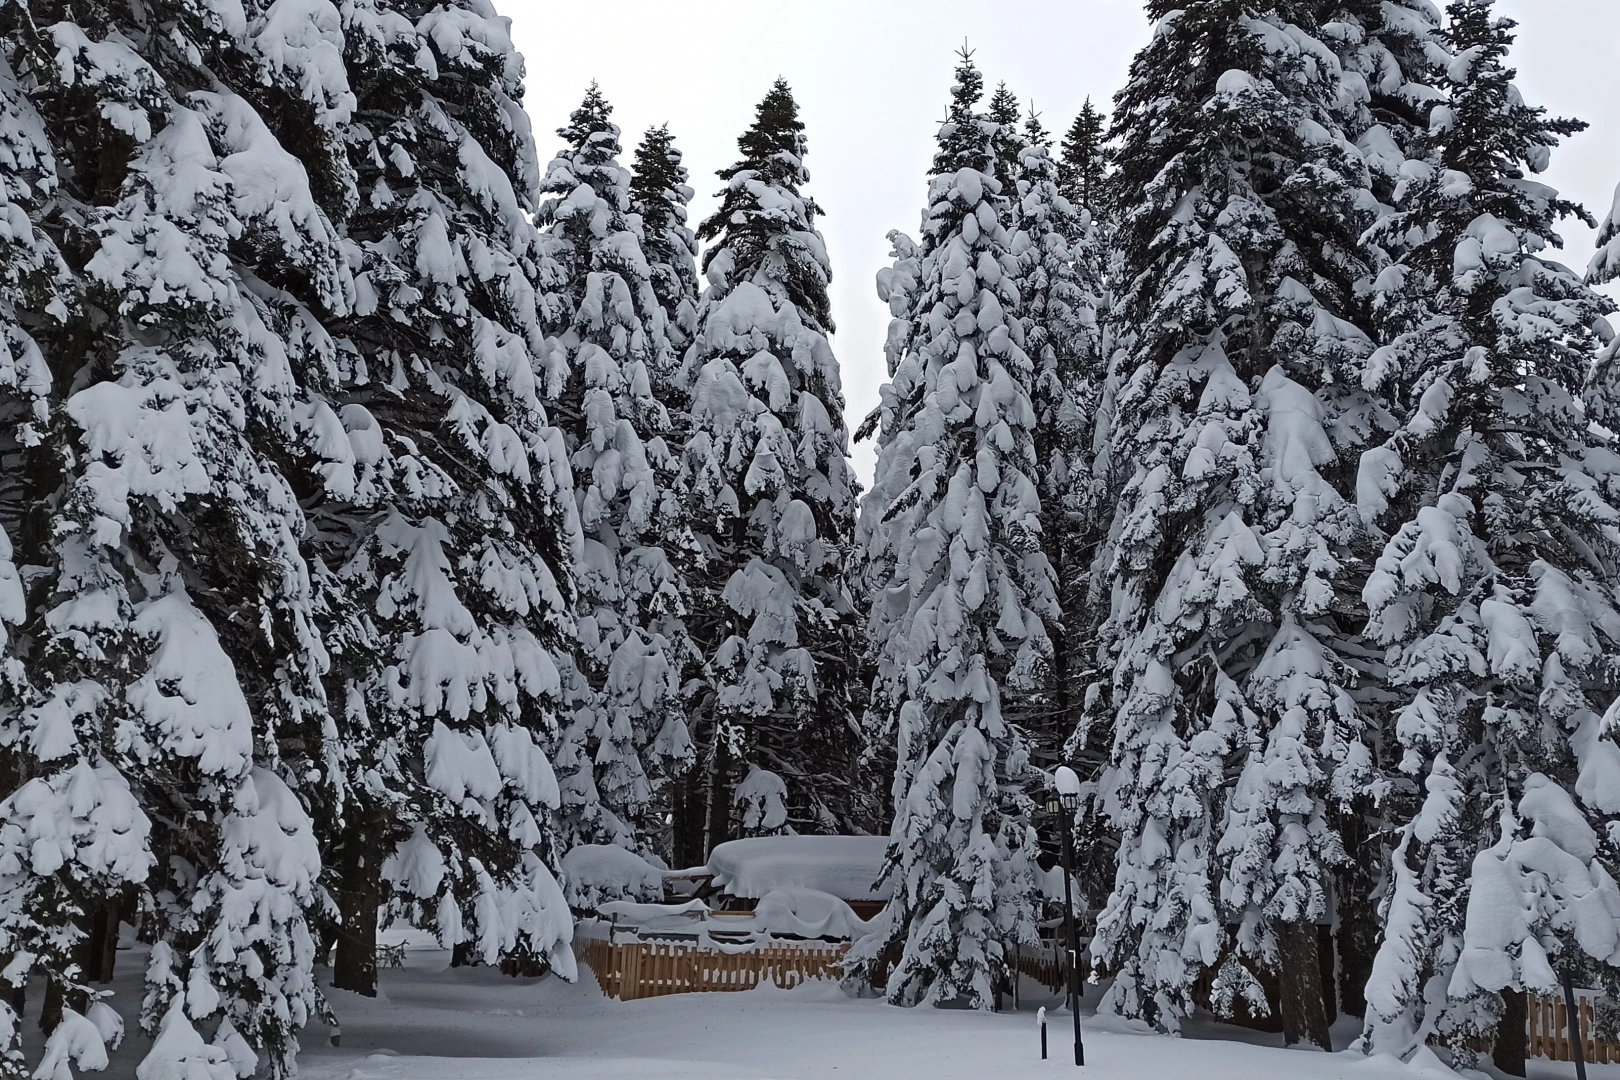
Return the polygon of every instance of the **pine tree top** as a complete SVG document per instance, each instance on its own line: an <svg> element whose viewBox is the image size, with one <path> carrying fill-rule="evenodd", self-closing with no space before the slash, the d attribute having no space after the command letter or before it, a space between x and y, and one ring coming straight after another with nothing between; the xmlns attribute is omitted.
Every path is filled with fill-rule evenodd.
<svg viewBox="0 0 1620 1080"><path fill-rule="evenodd" d="M958 53L959 62L955 70L956 80L952 90L952 100L945 125L941 129L939 139L940 146L933 163L932 175L945 175L966 168L989 173L995 160L992 145L994 124L975 110L983 96L984 86L983 78L973 61L973 52L964 46Z"/></svg>
<svg viewBox="0 0 1620 1080"><path fill-rule="evenodd" d="M801 163L806 151L805 126L799 116L797 104L785 79L779 78L757 108L754 122L737 142L743 158L737 163L717 174L727 180L744 171L757 172L765 182L795 188L809 179ZM706 240L712 233L699 232ZM714 218L703 227L708 228Z"/></svg>
<svg viewBox="0 0 1620 1080"><path fill-rule="evenodd" d="M734 282L747 277L770 279L785 291L785 295L816 328L829 333L833 330L827 288L832 272L815 222L821 211L813 199L801 193L800 188L810 177L802 162L808 143L789 84L779 78L759 105L752 125L737 141L744 158L716 175L727 181L718 210L699 225L697 236L714 242L705 253L703 266L711 274L717 265L726 267L723 276Z"/></svg>
<svg viewBox="0 0 1620 1080"><path fill-rule="evenodd" d="M1016 126L1021 118L1022 111L1018 100L1004 82L1000 82L991 98L988 114L993 121L1002 126Z"/></svg>
<svg viewBox="0 0 1620 1080"><path fill-rule="evenodd" d="M684 166L682 153L675 145L673 135L666 124L648 129L635 151L631 193L633 201L638 206L656 206L678 215L682 221L686 215L684 203L690 198L690 190L687 186L688 173Z"/></svg>
<svg viewBox="0 0 1620 1080"><path fill-rule="evenodd" d="M586 163L599 164L615 159L622 151L619 128L611 122L612 106L604 98L597 83L593 79L580 106L573 111L568 124L558 129L557 133Z"/></svg>
<svg viewBox="0 0 1620 1080"><path fill-rule="evenodd" d="M1105 118L1088 97L1064 138L1060 150L1060 180L1065 196L1078 206L1093 207L1101 194L1107 164Z"/></svg>
<svg viewBox="0 0 1620 1080"><path fill-rule="evenodd" d="M1050 134L1046 129L1032 104L1023 124L1023 135L1026 142L1031 145L1050 149L1052 143Z"/></svg>
<svg viewBox="0 0 1620 1080"><path fill-rule="evenodd" d="M1532 172L1542 172L1548 163L1550 149L1563 137L1584 130L1588 125L1581 120L1548 117L1545 108L1526 106L1512 83L1518 72L1504 63L1515 38L1515 21L1493 15L1494 0L1452 0L1447 9L1448 23L1441 35L1455 53L1446 75L1453 88L1449 107L1431 123L1431 132L1445 166L1468 175L1522 179L1525 166ZM1479 207L1512 221L1512 198L1506 206ZM1558 208L1566 213L1581 213L1573 203L1563 203Z"/></svg>
<svg viewBox="0 0 1620 1080"><path fill-rule="evenodd" d="M1408 266L1427 272L1436 282L1453 280L1455 255L1451 241L1483 214L1537 238L1538 243L1562 248L1557 222L1569 216L1593 223L1582 207L1542 186L1523 183L1527 175L1544 171L1562 137L1584 130L1583 121L1548 116L1546 109L1525 104L1513 83L1516 72L1506 62L1514 37L1514 21L1493 15L1493 0L1454 0L1447 7L1448 23L1439 35L1453 56L1442 77L1448 98L1434 108L1416 151L1433 170L1411 184L1402 213L1389 220L1388 229L1412 231L1402 223L1413 218L1438 239L1420 243L1407 259ZM1478 331L1489 334L1491 318L1481 310Z"/></svg>

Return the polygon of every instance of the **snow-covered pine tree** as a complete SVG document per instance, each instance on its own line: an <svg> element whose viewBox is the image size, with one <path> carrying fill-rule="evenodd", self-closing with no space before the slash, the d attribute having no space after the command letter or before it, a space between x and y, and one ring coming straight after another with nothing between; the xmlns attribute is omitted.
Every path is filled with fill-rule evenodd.
<svg viewBox="0 0 1620 1080"><path fill-rule="evenodd" d="M564 977L572 977L571 919L557 882L552 817L561 800L546 750L556 737L560 657L572 639L572 580L581 542L565 446L543 405L546 349L541 320L542 248L527 216L537 210L540 170L522 101L522 60L487 0L466 0L429 7L390 0L345 3L328 39L340 54L353 104L341 143L358 197L347 220L344 248L356 282L351 310L309 334L331 350L333 408L307 418L323 436L324 484L306 495L319 576L330 600L324 622L335 653L332 699L341 704L348 787L343 830L330 839L331 887L342 909L334 974L339 986L374 993L378 907L437 933L460 959L548 962Z"/></svg>
<svg viewBox="0 0 1620 1080"><path fill-rule="evenodd" d="M878 673L873 693L873 738L893 738L898 749L888 877L895 892L875 931L852 950L853 969L873 977L886 950L899 950L899 963L887 977L889 1000L903 1004L961 1002L988 1009L1008 977L1010 948L1033 938L1036 924L1035 841L1029 800L1020 788L1030 767L1026 739L1009 714L1045 680L1051 652L1046 626L1058 617L1052 568L1043 550L1032 388L1035 367L1024 350L1014 237L1007 227L1016 190L1004 194L994 173L998 125L978 110L983 78L964 50L931 174L921 249L895 234L896 265L880 276L880 291L896 316L889 333L890 382L882 391L877 478L863 506L862 533L873 591L869 633Z"/></svg>
<svg viewBox="0 0 1620 1080"><path fill-rule="evenodd" d="M12 638L33 677L25 692L0 703L0 741L18 786L4 804L4 953L17 955L8 975L21 981L38 964L48 984L40 1019L54 1031L47 1059L81 1058L97 1027L88 979L104 980L124 901L138 887L151 951L143 1019L148 1030L208 1025L267 1056L272 1075L290 1073L298 1029L316 1004L311 926L321 865L308 809L336 797L316 599L299 543L306 529L296 495L318 455L297 417L320 402L321 374L288 338L290 288L326 312L346 308L350 292L331 224L290 144L317 168L347 103L290 68L321 65L324 46L260 10L198 2L157 26L141 10L99 2L75 6L72 22L20 0L0 6L8 246L33 244L32 271L7 274L7 347L32 419L4 435L6 525L19 520L17 561L31 566L25 617ZM154 1070L170 1065L161 1040L146 1056Z"/></svg>
<svg viewBox="0 0 1620 1080"><path fill-rule="evenodd" d="M1445 46L1438 36L1442 16L1430 0L1341 0L1322 27L1323 40L1335 50L1344 69L1338 113L1346 136L1363 153L1379 215L1390 215L1406 161L1420 154L1429 114L1440 92L1434 87L1444 73ZM1342 1011L1362 1017L1367 1013L1364 995L1381 932L1380 903L1391 848L1386 816L1393 798L1415 808L1424 796L1417 778L1405 777L1387 752L1391 719L1382 651L1366 646L1345 657L1358 674L1360 684L1354 692L1372 738L1378 779L1348 806L1338 807L1332 820L1345 842L1347 861L1339 868L1335 883L1335 938L1339 1004ZM1415 318L1421 323L1427 300L1396 266L1402 246L1396 237L1386 236L1365 251L1375 273L1369 311L1360 321L1380 347L1373 361L1373 388L1380 397L1396 399L1396 413L1404 390L1393 372L1400 367L1401 340Z"/></svg>
<svg viewBox="0 0 1620 1080"><path fill-rule="evenodd" d="M1049 138L1033 112L1025 121L1013 196L1016 200L1018 227L1011 243L1015 266L1012 276L1025 351L1034 367L1029 394L1034 412L1035 479L1042 513L1042 543L1057 582L1060 617L1049 629L1053 652L1046 687L1009 711L1035 741L1037 758L1047 765L1058 763L1076 725L1075 710L1084 703L1086 682L1095 681L1096 624L1090 602L1090 564L1107 530L1113 507L1102 504L1103 491L1093 467L1098 415L1107 378L1107 348L1101 311L1106 301L1092 220L1061 193L1060 168L1051 156Z"/></svg>
<svg viewBox="0 0 1620 1080"><path fill-rule="evenodd" d="M1104 115L1095 108L1088 97L1062 140L1058 166L1060 191L1075 207L1098 213L1104 192L1108 157L1106 145L1107 126Z"/></svg>
<svg viewBox="0 0 1620 1080"><path fill-rule="evenodd" d="M1390 208L1404 162L1421 153L1423 136L1428 130L1428 114L1442 94L1436 85L1447 63L1447 53L1441 34L1441 12L1431 0L1337 0L1329 5L1330 17L1324 21L1322 36L1340 58L1343 70L1338 110L1346 136L1356 143L1368 166L1374 192L1385 207Z"/></svg>
<svg viewBox="0 0 1620 1080"><path fill-rule="evenodd" d="M666 125L648 129L636 150L630 188L630 211L641 219L644 250L651 273L653 287L666 316L666 334L674 361L680 361L690 344L695 330L700 292L696 268L697 240L688 225L688 205L693 195L683 157ZM676 382L656 371L661 398L667 384ZM664 399L667 407L678 403ZM672 393L677 385L667 386Z"/></svg>
<svg viewBox="0 0 1620 1080"><path fill-rule="evenodd" d="M1358 238L1372 216L1364 164L1334 123L1341 68L1316 34L1315 4L1217 0L1183 4L1154 0L1148 10L1160 22L1116 101L1114 129L1123 319L1136 328L1122 372L1112 456L1136 465L1124 491L1107 573L1114 604L1105 630L1114 654L1112 760L1101 793L1122 836L1114 890L1099 919L1092 955L1118 974L1103 1006L1174 1031L1193 1005L1194 984L1215 968L1212 1004L1224 1011L1241 998L1264 1010L1256 972L1278 975L1285 1038L1328 1045L1327 1020L1318 974L1317 925L1329 920L1329 878L1343 855L1328 809L1369 780L1368 758L1341 649L1356 627L1351 546L1356 533L1349 468L1377 409L1359 396L1360 370L1373 345L1347 320L1367 269L1357 255Z"/></svg>
<svg viewBox="0 0 1620 1080"><path fill-rule="evenodd" d="M655 819L655 785L691 764L692 750L680 695L683 670L692 649L685 632L686 588L678 560L686 512L670 489L675 463L669 448L670 414L657 397L654 373L671 371L665 316L642 245L642 219L630 215L631 175L619 162L619 129L610 121L611 109L594 83L560 135L566 143L541 185L542 250L559 277L548 298L551 362L563 366L552 393L554 418L564 432L575 480L575 498L584 534L584 556L578 572L578 638L572 662L564 665L565 718L556 761L563 798L561 829L565 849L577 843L608 843L649 854L663 825ZM666 248L676 208L663 207Z"/></svg>
<svg viewBox="0 0 1620 1080"><path fill-rule="evenodd" d="M1018 210L1016 193L1021 171L1021 154L1027 144L1020 126L1023 115L1018 99L1004 82L999 84L990 99L986 115L997 126L993 137L994 157L991 171L1002 187L1002 194L1009 199L1012 217L1007 223L1010 230L1016 228Z"/></svg>
<svg viewBox="0 0 1620 1080"><path fill-rule="evenodd" d="M1429 788L1424 806L1394 805L1400 837L1384 919L1387 928L1368 990L1367 1048L1399 1054L1433 1041L1472 1061L1478 1038L1496 1032L1502 1063L1522 1068L1523 991L1555 991L1560 971L1616 985L1620 899L1613 877L1617 854L1604 826L1620 808L1620 764L1605 717L1620 688L1612 657L1620 637L1613 530L1620 485L1611 434L1592 425L1615 415L1615 390L1590 374L1611 303L1545 254L1559 244L1558 221L1582 211L1531 177L1544 169L1558 140L1584 126L1524 103L1506 63L1513 23L1496 17L1489 0L1456 0L1447 7L1445 98L1433 111L1420 160L1406 165L1395 214L1378 231L1402 245L1398 271L1425 307L1413 313L1393 370L1406 396L1400 430L1361 459L1362 513L1389 538L1365 589L1369 638L1388 648L1389 683L1399 696L1392 726L1404 773ZM1429 811L1439 792L1449 792L1445 814Z"/></svg>
<svg viewBox="0 0 1620 1080"><path fill-rule="evenodd" d="M761 766L787 783L792 827L802 831L838 831L860 815L856 805L854 709L855 608L844 576L855 518L856 485L848 454L839 366L830 346L829 262L815 221L820 209L801 189L807 181L804 126L789 87L779 80L759 105L755 121L739 140L742 159L719 174L726 182L719 209L701 225L706 281L695 340L684 360L682 382L691 413L683 450L682 497L691 511L699 565L693 572L692 636L701 649L704 682L693 701L701 759L683 791L684 851L706 857L691 835L699 802L706 808L708 846L730 836L731 793L740 765Z"/></svg>

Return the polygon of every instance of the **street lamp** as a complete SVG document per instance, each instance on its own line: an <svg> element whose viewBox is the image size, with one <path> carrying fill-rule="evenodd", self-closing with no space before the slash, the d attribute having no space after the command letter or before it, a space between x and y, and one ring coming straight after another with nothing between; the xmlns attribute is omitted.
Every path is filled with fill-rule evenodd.
<svg viewBox="0 0 1620 1080"><path fill-rule="evenodd" d="M1054 774L1055 798L1048 802L1047 809L1059 818L1061 831L1061 854L1065 892L1065 915L1070 963L1069 982L1069 1003L1073 1019L1075 1065L1084 1066L1084 1053L1079 1011L1080 995L1078 938L1072 893L1073 866L1072 819L1080 804L1082 788L1077 774L1067 766L1060 766Z"/></svg>

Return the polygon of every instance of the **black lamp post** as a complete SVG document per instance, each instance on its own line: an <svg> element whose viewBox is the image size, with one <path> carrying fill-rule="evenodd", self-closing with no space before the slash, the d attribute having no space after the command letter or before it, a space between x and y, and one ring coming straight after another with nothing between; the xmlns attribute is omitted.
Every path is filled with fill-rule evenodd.
<svg viewBox="0 0 1620 1080"><path fill-rule="evenodd" d="M1056 814L1060 821L1061 837L1061 854L1065 892L1065 918L1070 963L1069 982L1069 1004L1073 1018L1075 1065L1084 1066L1084 1053L1079 1011L1081 995L1078 938L1072 893L1073 866L1072 819L1079 806L1081 795L1081 785L1077 775L1068 766L1060 766L1055 773L1056 798L1048 803L1048 809Z"/></svg>

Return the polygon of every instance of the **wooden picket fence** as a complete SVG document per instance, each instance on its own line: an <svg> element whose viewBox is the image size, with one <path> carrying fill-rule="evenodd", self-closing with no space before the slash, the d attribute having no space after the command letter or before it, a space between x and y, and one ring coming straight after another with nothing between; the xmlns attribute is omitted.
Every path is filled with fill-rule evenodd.
<svg viewBox="0 0 1620 1080"><path fill-rule="evenodd" d="M806 947L770 945L733 953L687 946L641 942L614 942L593 938L575 944L577 950L595 975L604 995L624 1001L685 993L746 991L770 982L786 990L813 979L841 979L843 958L849 947L848 943Z"/></svg>
<svg viewBox="0 0 1620 1080"><path fill-rule="evenodd" d="M1566 1006L1562 997L1530 995L1528 1001L1528 1054L1532 1057L1542 1057L1555 1061L1573 1061L1573 1051ZM1589 1063L1603 1064L1620 1063L1620 1042L1595 1039L1592 1034L1595 1020L1594 1002L1591 996L1577 991L1577 1001L1585 1060Z"/></svg>
<svg viewBox="0 0 1620 1080"><path fill-rule="evenodd" d="M1014 967L1020 973L1055 993L1065 992L1068 978L1067 949L1059 948L1039 951L1030 951L1020 948L1015 952Z"/></svg>

